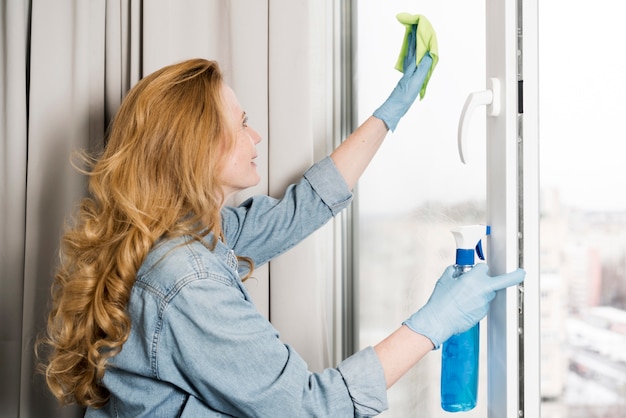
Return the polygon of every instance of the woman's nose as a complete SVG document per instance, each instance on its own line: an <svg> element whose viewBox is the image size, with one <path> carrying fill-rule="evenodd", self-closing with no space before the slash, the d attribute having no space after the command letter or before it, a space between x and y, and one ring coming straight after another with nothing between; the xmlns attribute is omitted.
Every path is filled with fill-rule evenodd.
<svg viewBox="0 0 626 418"><path fill-rule="evenodd" d="M261 137L257 131L250 127L248 127L249 134L253 140L254 143L256 144L260 143L262 138Z"/></svg>

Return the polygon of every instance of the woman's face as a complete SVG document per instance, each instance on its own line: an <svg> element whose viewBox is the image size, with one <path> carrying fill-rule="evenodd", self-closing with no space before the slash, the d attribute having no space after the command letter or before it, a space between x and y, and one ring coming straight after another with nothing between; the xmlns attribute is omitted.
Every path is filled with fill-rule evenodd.
<svg viewBox="0 0 626 418"><path fill-rule="evenodd" d="M259 183L260 179L254 159L257 157L256 145L261 141L260 135L254 130L247 125L247 117L236 97L234 92L228 85L224 83L222 89L222 93L225 103L227 112L235 128L235 143L232 152L227 157L220 179L222 183L225 198L239 191L255 185Z"/></svg>

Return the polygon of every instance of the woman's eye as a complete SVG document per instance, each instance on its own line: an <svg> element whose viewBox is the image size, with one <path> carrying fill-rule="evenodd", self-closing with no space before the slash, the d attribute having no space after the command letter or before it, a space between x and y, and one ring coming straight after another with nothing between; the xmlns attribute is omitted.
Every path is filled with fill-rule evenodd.
<svg viewBox="0 0 626 418"><path fill-rule="evenodd" d="M242 126L245 128L249 127L248 126L248 117L246 116L243 120L242 122Z"/></svg>

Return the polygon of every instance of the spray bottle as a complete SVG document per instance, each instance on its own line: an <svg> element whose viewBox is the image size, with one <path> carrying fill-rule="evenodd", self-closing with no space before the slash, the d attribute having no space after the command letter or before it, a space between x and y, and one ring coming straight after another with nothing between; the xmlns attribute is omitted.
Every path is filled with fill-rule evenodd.
<svg viewBox="0 0 626 418"><path fill-rule="evenodd" d="M441 405L444 410L450 412L458 412L471 410L476 406L477 398L479 359L479 324L477 323L474 327L460 334L455 335L448 339L442 346L441 395ZM481 241L483 237L490 234L490 227L483 225L470 225L460 227L452 231L456 242L456 259L454 275L458 280L462 280L462 275L474 266L474 253L483 261L484 257Z"/></svg>

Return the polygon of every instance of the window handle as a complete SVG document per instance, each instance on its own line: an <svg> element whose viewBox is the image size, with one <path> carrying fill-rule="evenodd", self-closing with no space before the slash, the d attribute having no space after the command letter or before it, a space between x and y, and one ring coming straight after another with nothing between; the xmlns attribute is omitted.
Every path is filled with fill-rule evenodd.
<svg viewBox="0 0 626 418"><path fill-rule="evenodd" d="M498 79L490 77L487 81L487 89L483 91L472 92L467 98L463 107L459 121L458 132L458 148L461 161L465 164L466 162L468 135L469 125L474 111L478 106L487 105L487 115L494 117L499 115L500 111L500 83Z"/></svg>

